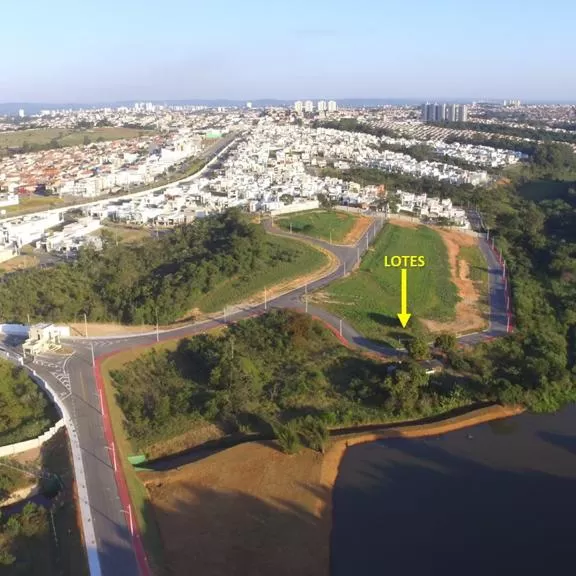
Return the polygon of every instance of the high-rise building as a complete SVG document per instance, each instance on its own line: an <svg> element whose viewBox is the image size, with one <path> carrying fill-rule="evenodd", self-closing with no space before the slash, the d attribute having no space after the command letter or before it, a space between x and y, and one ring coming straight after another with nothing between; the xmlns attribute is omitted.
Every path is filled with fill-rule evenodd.
<svg viewBox="0 0 576 576"><path fill-rule="evenodd" d="M467 105L461 105L441 103L429 104L431 103L426 103L421 106L421 121L426 122L442 122L446 121L451 122L459 121L466 122L468 118L468 109Z"/></svg>
<svg viewBox="0 0 576 576"><path fill-rule="evenodd" d="M328 112L336 112L337 110L337 105L336 101L332 100L328 101Z"/></svg>
<svg viewBox="0 0 576 576"><path fill-rule="evenodd" d="M314 110L314 105L313 101L309 100L306 100L304 104L304 109L306 113L312 113Z"/></svg>
<svg viewBox="0 0 576 576"><path fill-rule="evenodd" d="M437 105L436 110L435 120L438 122L443 122L446 120L447 110L447 106L445 103L441 103Z"/></svg>
<svg viewBox="0 0 576 576"><path fill-rule="evenodd" d="M25 113L24 109L19 109L18 115L20 118L24 118L25 117Z"/></svg>
<svg viewBox="0 0 576 576"><path fill-rule="evenodd" d="M253 108L252 107L252 102L249 101L246 103L246 107L249 109Z"/></svg>
<svg viewBox="0 0 576 576"><path fill-rule="evenodd" d="M302 113L303 109L303 105L302 101L296 101L294 105L294 108L295 112L300 113Z"/></svg>
<svg viewBox="0 0 576 576"><path fill-rule="evenodd" d="M421 107L421 121L423 122L427 122L428 120L428 109L429 103L423 103Z"/></svg>
<svg viewBox="0 0 576 576"><path fill-rule="evenodd" d="M318 112L323 112L327 110L327 106L326 101L322 100L319 100L317 104L317 108Z"/></svg>

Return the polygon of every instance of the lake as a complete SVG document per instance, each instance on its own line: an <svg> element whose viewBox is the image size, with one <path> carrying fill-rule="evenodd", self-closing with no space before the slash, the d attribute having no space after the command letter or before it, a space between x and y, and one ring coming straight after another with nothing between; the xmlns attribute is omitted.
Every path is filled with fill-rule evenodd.
<svg viewBox="0 0 576 576"><path fill-rule="evenodd" d="M333 492L334 514L331 541L331 576L410 575L539 575L552 576L576 573L576 406L572 405L557 413L543 415L525 414L434 437L419 439L391 439L351 447L346 451Z"/></svg>

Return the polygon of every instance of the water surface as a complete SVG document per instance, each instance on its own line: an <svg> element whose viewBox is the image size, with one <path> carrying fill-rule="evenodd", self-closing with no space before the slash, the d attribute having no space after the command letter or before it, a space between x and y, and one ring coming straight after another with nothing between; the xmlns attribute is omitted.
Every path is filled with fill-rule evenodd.
<svg viewBox="0 0 576 576"><path fill-rule="evenodd" d="M410 575L533 575L551 576L576 574L576 406L570 406L551 416L526 414L426 439L391 439L349 448L343 458L334 491L334 519L331 543L331 576Z"/></svg>

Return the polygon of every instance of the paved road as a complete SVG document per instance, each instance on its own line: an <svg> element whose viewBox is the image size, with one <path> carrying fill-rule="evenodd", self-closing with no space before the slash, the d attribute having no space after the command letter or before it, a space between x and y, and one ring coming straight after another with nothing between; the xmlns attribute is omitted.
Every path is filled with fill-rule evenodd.
<svg viewBox="0 0 576 576"><path fill-rule="evenodd" d="M78 433L84 463L102 573L105 576L130 576L145 572L139 566L128 524L128 515L121 502L113 468L113 459L105 437L97 385L92 364L92 350L96 359L110 353L167 340L194 335L231 321L235 321L265 312L264 303L251 308L229 308L222 318L159 332L102 338L74 339L68 343L75 351L69 358L38 357L34 365L38 373L50 382L63 398L77 423ZM361 256L384 223L384 218L377 219L355 247L334 245L315 239L309 241L330 251L338 258L340 264L336 270L321 279L282 295L268 302L266 308L289 308L305 310L306 293L325 286L335 279L351 272L358 263ZM472 343L505 333L506 327L505 299L499 262L486 242L482 242L481 246L490 267L490 301L492 308L489 328L486 332L461 338L461 342ZM309 306L307 311L324 320L351 342L373 351L389 354L399 354L395 351L368 340L340 319L320 308ZM274 231L280 235L291 236L288 232Z"/></svg>

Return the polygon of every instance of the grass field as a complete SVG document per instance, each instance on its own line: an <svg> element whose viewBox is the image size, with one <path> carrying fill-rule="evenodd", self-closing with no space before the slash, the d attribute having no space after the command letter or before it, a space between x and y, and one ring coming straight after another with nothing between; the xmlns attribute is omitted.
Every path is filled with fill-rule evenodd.
<svg viewBox="0 0 576 576"><path fill-rule="evenodd" d="M20 148L26 145L44 145L49 144L52 140L56 140L61 147L80 145L84 144L85 138L89 138L91 142L119 140L122 139L135 138L145 134L153 134L153 131L118 127L103 127L83 130L74 130L55 128L39 129L5 132L0 132L0 155L9 148Z"/></svg>
<svg viewBox="0 0 576 576"><path fill-rule="evenodd" d="M309 236L338 243L343 241L348 233L353 229L357 216L339 211L312 211L308 212L296 213L291 215L274 219L275 223L284 230Z"/></svg>
<svg viewBox="0 0 576 576"><path fill-rule="evenodd" d="M434 231L427 227L407 228L387 224L370 251L363 259L359 270L348 277L331 284L325 293L315 296L328 309L347 320L360 332L369 338L396 346L400 344L402 339L419 331L418 317L440 320L448 320L454 317L456 304L458 300L457 289L451 281L446 249L441 237ZM390 256L399 255L423 255L426 259L426 267L408 269L408 312L413 315L406 329L402 329L396 315L400 312L401 296L401 269L384 267L384 255Z"/></svg>
<svg viewBox="0 0 576 576"><path fill-rule="evenodd" d="M274 285L293 278L309 274L319 269L328 263L327 257L321 252L305 243L281 237L269 236L268 241L281 248L298 251L297 257L289 262L278 262L276 266L266 268L252 275L230 279L226 282L217 286L198 301L198 308L204 312L213 312L222 310L225 306L241 302L260 292L263 299L263 291L265 287L270 288Z"/></svg>

